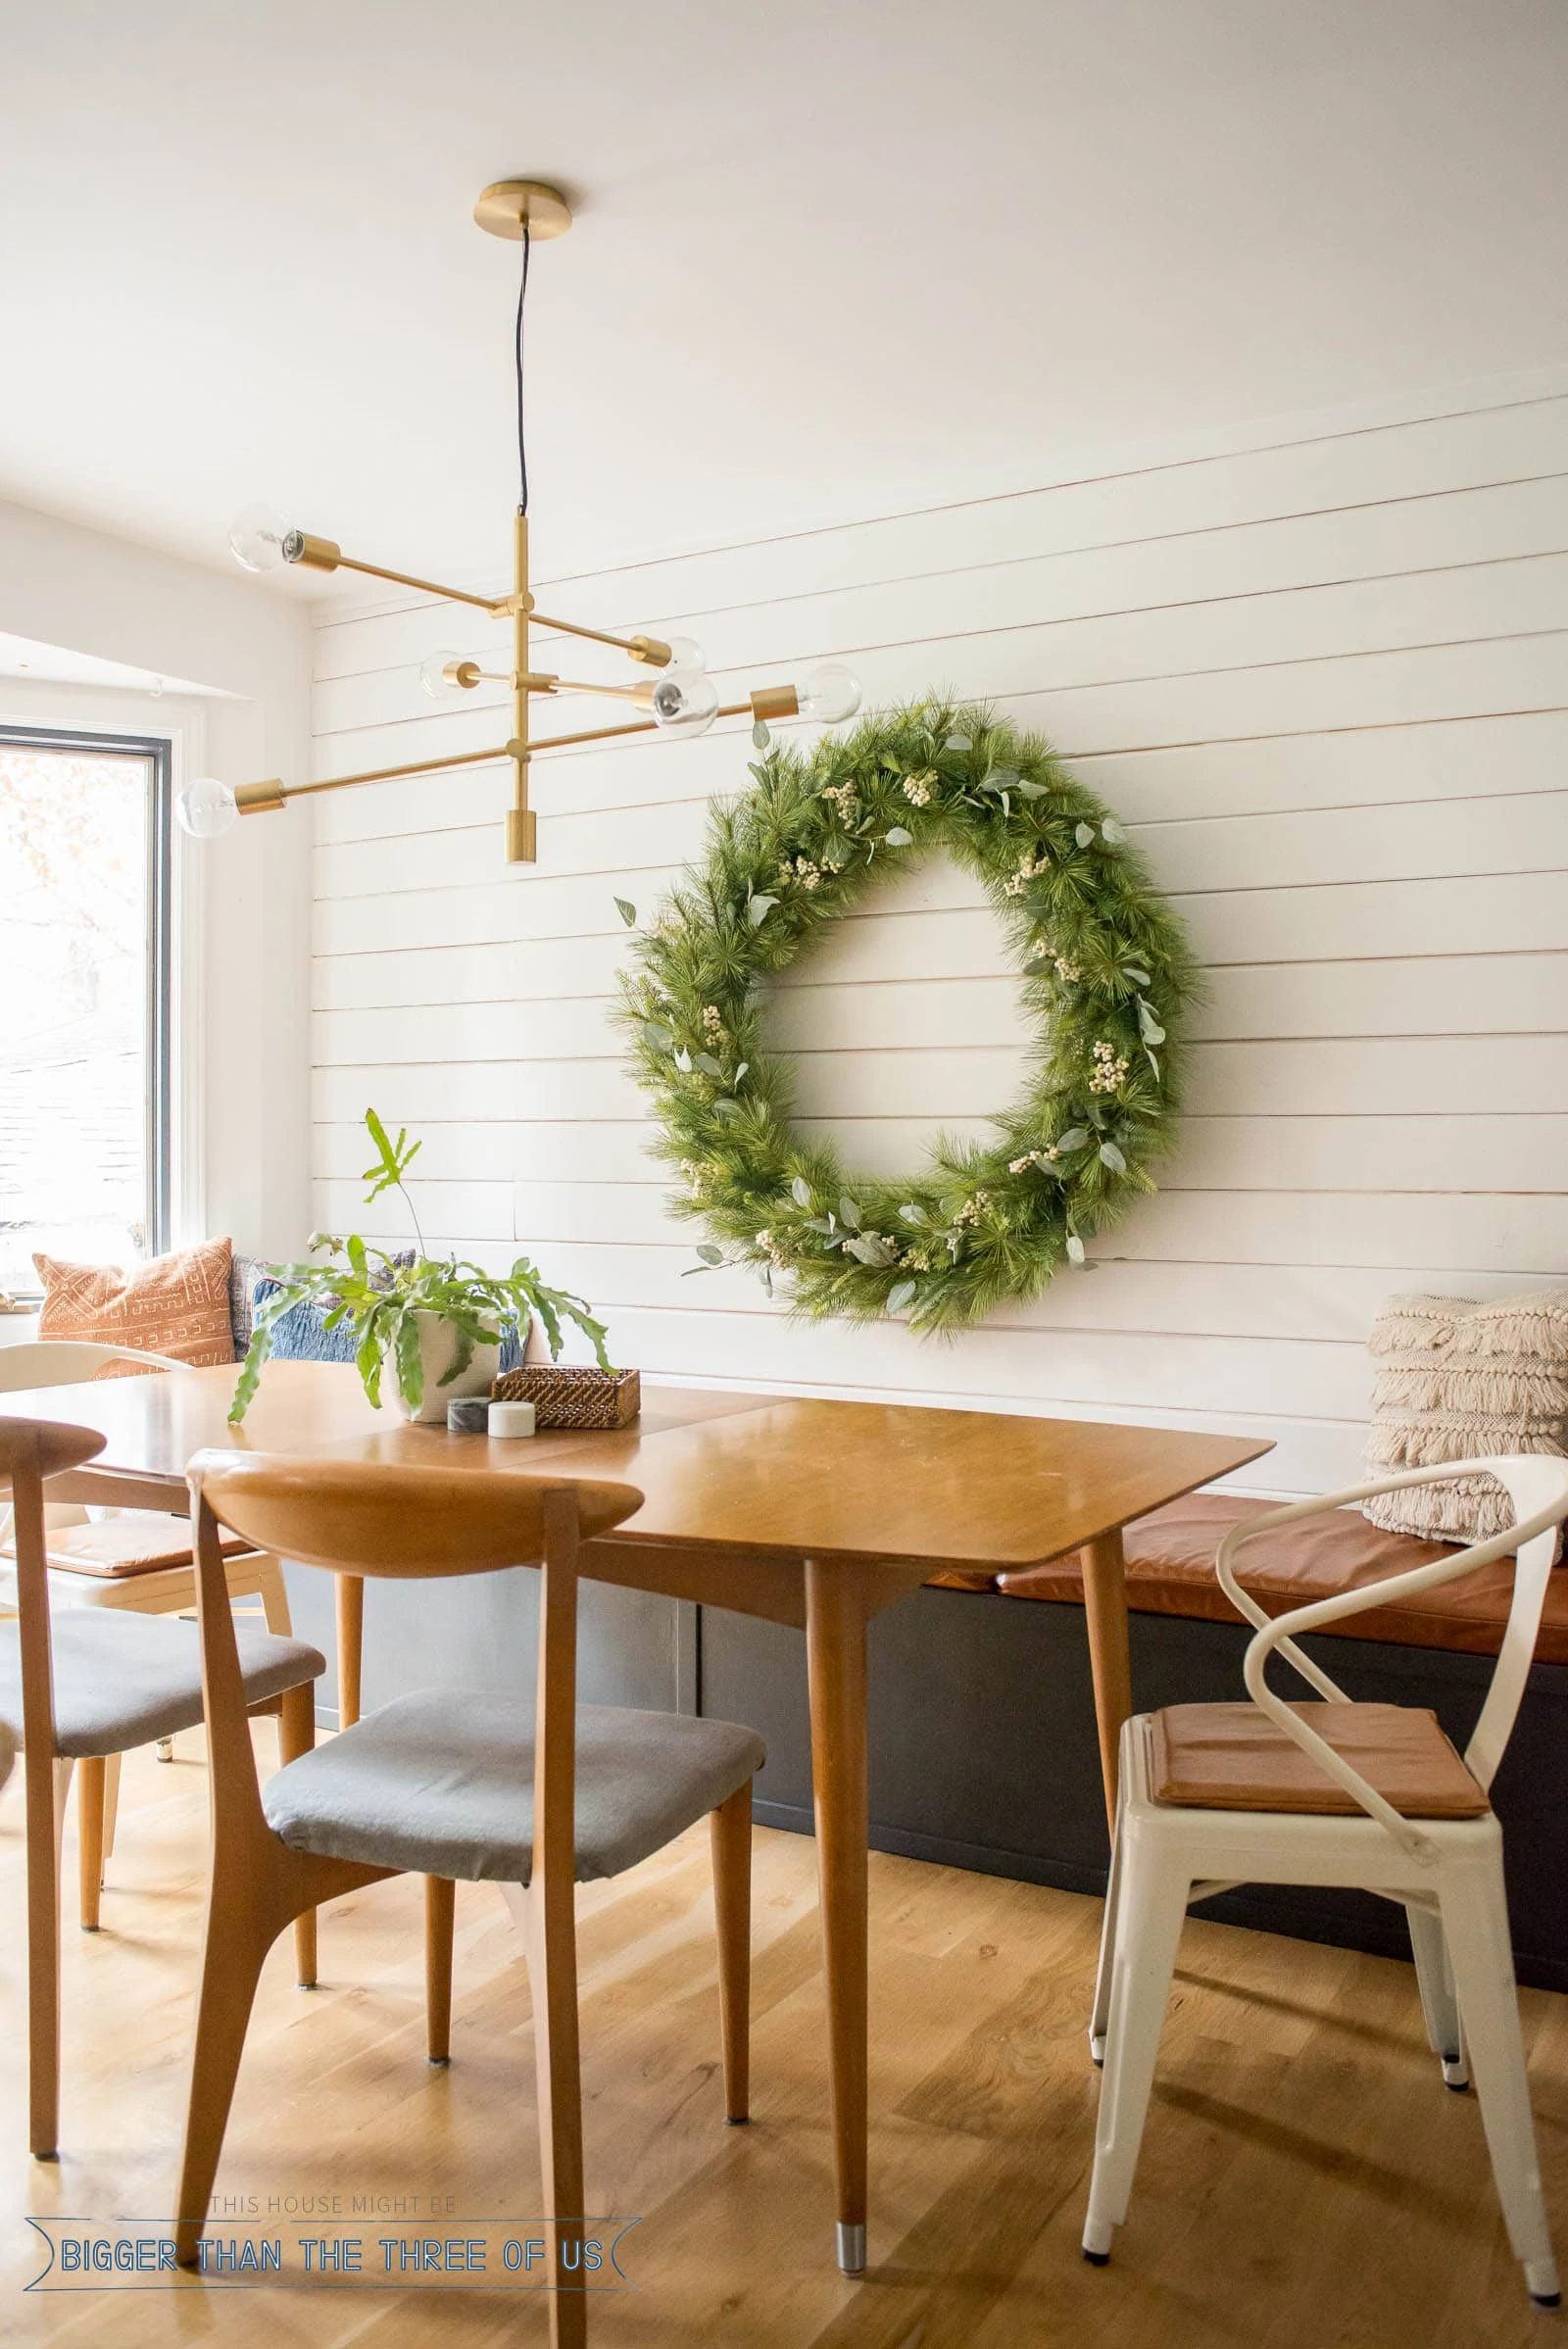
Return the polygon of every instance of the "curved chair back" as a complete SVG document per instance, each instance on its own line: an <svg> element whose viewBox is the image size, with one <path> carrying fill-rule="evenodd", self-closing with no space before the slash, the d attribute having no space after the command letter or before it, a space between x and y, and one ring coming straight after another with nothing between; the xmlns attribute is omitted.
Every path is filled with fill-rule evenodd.
<svg viewBox="0 0 1568 2349"><path fill-rule="evenodd" d="M172 1358L119 1346L48 1339L0 1347L0 1394L87 1381L111 1362L123 1361L158 1370L185 1370L191 1366Z"/></svg>
<svg viewBox="0 0 1568 2349"><path fill-rule="evenodd" d="M586 1539L614 1527L641 1507L643 1494L631 1485L589 1478L210 1450L195 1455L187 1470L191 1489L222 1525L259 1546L310 1564L363 1576L434 1579L539 1562L545 1553L547 1499L559 1493L570 1500L579 1538Z"/></svg>
<svg viewBox="0 0 1568 2349"><path fill-rule="evenodd" d="M9 1495L16 1562L24 1745L28 1756L28 1833L53 1814L52 1776L54 1734L44 1506L45 1480L86 1463L103 1449L105 1439L99 1432L71 1424L0 1417L0 1493Z"/></svg>
<svg viewBox="0 0 1568 2349"><path fill-rule="evenodd" d="M1535 1646L1559 1529L1568 1518L1568 1458L1553 1454L1525 1454L1434 1465L1262 1513L1235 1527L1220 1545L1215 1572L1230 1600L1257 1628L1243 1664L1249 1693L1261 1709L1415 1857L1429 1857L1430 1842L1266 1684L1267 1661L1277 1651L1329 1702L1350 1702L1345 1691L1295 1643L1298 1636L1389 1603L1417 1596L1510 1554L1517 1554L1513 1597L1488 1695L1464 1755L1465 1764L1484 1790L1489 1787L1513 1730ZM1434 1562L1271 1618L1235 1580L1233 1561L1241 1547L1275 1527L1396 1491L1489 1474L1507 1488L1517 1519L1505 1532Z"/></svg>

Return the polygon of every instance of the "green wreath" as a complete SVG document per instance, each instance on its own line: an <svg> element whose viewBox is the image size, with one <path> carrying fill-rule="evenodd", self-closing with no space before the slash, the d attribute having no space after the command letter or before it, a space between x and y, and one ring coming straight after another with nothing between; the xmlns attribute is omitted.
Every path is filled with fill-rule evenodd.
<svg viewBox="0 0 1568 2349"><path fill-rule="evenodd" d="M1199 981L1185 933L1115 820L1036 736L1021 735L983 709L928 701L869 717L845 737L824 736L804 756L756 728L755 789L713 810L708 853L638 939L620 988L636 1071L660 1121L660 1154L680 1169L686 1188L674 1204L712 1232L693 1271L743 1260L789 1279L793 1306L809 1316L905 1314L917 1331L951 1329L982 1320L1002 1299L1037 1297L1062 1263L1085 1267L1085 1241L1154 1185L1148 1169L1171 1142L1180 1070L1171 1035ZM1024 1003L1038 1032L1038 1061L1021 1098L995 1119L1000 1139L988 1148L940 1139L923 1173L906 1182L849 1177L832 1145L808 1146L793 1132L791 1075L763 1050L760 985L794 962L820 931L924 850L941 846L983 881L1020 965Z"/></svg>

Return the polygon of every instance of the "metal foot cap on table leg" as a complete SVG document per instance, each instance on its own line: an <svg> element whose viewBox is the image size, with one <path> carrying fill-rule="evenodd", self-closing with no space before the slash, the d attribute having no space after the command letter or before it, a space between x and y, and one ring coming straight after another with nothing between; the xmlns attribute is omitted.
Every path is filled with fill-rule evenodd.
<svg viewBox="0 0 1568 2349"><path fill-rule="evenodd" d="M1554 2260L1548 2259L1539 2262L1524 2262L1526 2283L1532 2300L1539 2307L1549 2309L1560 2307L1561 2299L1557 2271Z"/></svg>
<svg viewBox="0 0 1568 2349"><path fill-rule="evenodd" d="M1092 2031L1089 2035L1089 2044L1092 2063L1098 2068L1103 2069L1105 2054L1105 2036Z"/></svg>
<svg viewBox="0 0 1568 2349"><path fill-rule="evenodd" d="M849 2276L858 2276L863 2273L866 2265L866 2228L864 2224L847 2224L840 2222L837 2227L837 2246L838 2264L842 2272Z"/></svg>
<svg viewBox="0 0 1568 2349"><path fill-rule="evenodd" d="M1443 2056L1442 2061L1442 2071L1445 2083L1449 2089L1458 2092L1468 2091L1471 2083L1467 2065L1462 2057Z"/></svg>
<svg viewBox="0 0 1568 2349"><path fill-rule="evenodd" d="M1088 2263L1098 2266L1108 2265L1114 2229L1111 2224L1090 2217L1086 2223L1082 2242L1082 2255Z"/></svg>

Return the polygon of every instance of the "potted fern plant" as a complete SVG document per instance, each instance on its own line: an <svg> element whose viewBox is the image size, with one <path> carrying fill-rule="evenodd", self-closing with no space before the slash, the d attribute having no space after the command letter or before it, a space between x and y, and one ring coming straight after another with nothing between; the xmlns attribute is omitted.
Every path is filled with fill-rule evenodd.
<svg viewBox="0 0 1568 2349"><path fill-rule="evenodd" d="M590 1339L600 1368L610 1370L605 1329L582 1299L548 1286L526 1255L516 1258L507 1276L492 1275L467 1260L430 1257L405 1176L421 1144L408 1142L406 1127L393 1142L373 1108L365 1121L378 1157L367 1171L367 1205L391 1189L402 1195L417 1244L412 1254L390 1255L357 1236L314 1235L309 1245L313 1260L267 1267L276 1286L257 1308L254 1330L228 1416L237 1425L254 1397L277 1323L301 1303L324 1308L322 1328L347 1331L368 1399L379 1409L384 1397L396 1414L414 1421L444 1422L451 1397L487 1392L495 1376L505 1336L513 1330L524 1345L536 1314L555 1359L562 1349L564 1322L571 1322Z"/></svg>

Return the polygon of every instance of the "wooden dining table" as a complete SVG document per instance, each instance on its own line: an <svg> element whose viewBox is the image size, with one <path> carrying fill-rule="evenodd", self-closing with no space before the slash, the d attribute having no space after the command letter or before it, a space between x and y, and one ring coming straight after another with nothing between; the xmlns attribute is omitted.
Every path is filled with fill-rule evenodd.
<svg viewBox="0 0 1568 2349"><path fill-rule="evenodd" d="M353 1368L320 1363L270 1362L241 1429L227 1426L234 1367L111 1379L0 1395L3 1414L79 1423L104 1434L99 1459L50 1487L60 1498L185 1513L187 1462L204 1447L421 1464L506 1475L557 1469L626 1480L645 1495L637 1514L582 1550L581 1570L591 1578L804 1629L806 1635L840 2266L849 2276L864 2272L867 2211L867 1854L866 1629L875 1615L945 1569L1001 1573L1079 1551L1106 1808L1114 1817L1119 1733L1132 1708L1122 1528L1129 1522L1255 1459L1271 1446L1254 1439L1004 1413L647 1386L641 1419L618 1433L559 1432L513 1442L402 1423L368 1405ZM357 1678L358 1620L351 1591L339 1620Z"/></svg>

